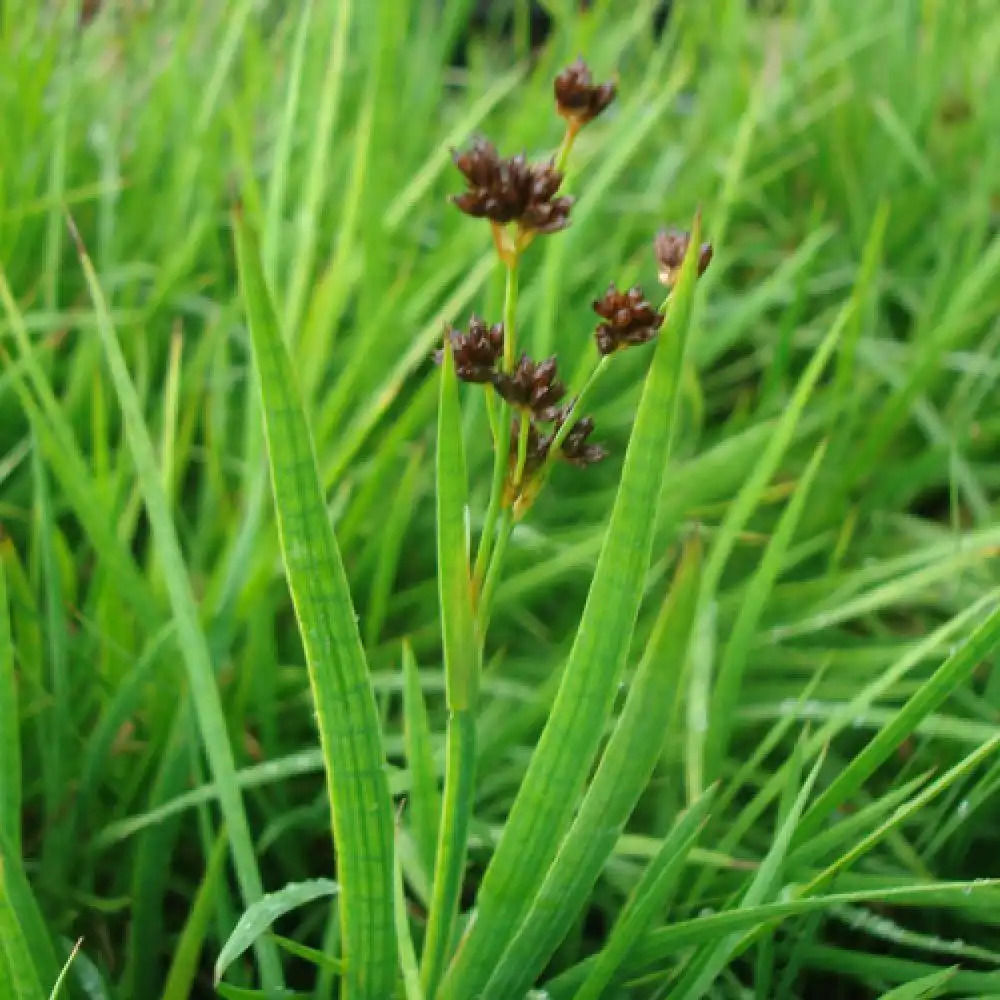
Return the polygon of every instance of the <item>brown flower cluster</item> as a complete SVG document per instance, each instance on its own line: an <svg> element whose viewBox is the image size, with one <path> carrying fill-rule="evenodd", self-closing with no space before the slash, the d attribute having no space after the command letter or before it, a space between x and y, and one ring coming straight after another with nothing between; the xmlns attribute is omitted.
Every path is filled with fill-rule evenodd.
<svg viewBox="0 0 1000 1000"><path fill-rule="evenodd" d="M515 223L523 233L550 234L568 227L572 197L556 197L564 176L552 163L530 164L522 153L509 158L500 157L495 146L484 139L476 139L469 150L452 154L454 163L466 179L469 190L451 199L462 212L476 218L485 218L497 225Z"/></svg>
<svg viewBox="0 0 1000 1000"><path fill-rule="evenodd" d="M496 366L503 353L504 337L503 325L499 323L489 326L480 318L474 315L470 319L467 332L462 332L449 325L447 333L455 361L456 373L459 379L472 383L482 383L489 382L496 376ZM435 353L435 360L440 363L443 352L439 351Z"/></svg>
<svg viewBox="0 0 1000 1000"><path fill-rule="evenodd" d="M554 81L554 91L558 113L570 122L573 127L578 128L590 122L604 111L613 101L616 95L616 85L612 82L595 85L589 68L581 56L571 65L558 74Z"/></svg>
<svg viewBox="0 0 1000 1000"><path fill-rule="evenodd" d="M595 338L599 353L604 357L624 347L644 344L653 339L664 321L664 315L645 299L642 289L637 285L622 293L612 282L604 295L593 303L593 310L606 321L596 327Z"/></svg>
<svg viewBox="0 0 1000 1000"><path fill-rule="evenodd" d="M494 484L498 496L520 516L531 504L546 478L546 468L557 459L582 468L600 461L608 455L604 446L590 442L595 426L591 416L578 416L578 399L567 401L567 388L559 378L556 357L535 361L522 352L517 359L516 329L472 316L465 331L448 328L447 334L459 380L489 386L504 403L498 425L492 411L495 445L508 455L506 482ZM520 255L536 235L553 234L568 227L574 198L559 193L564 179L564 164L579 130L604 112L617 96L615 82L596 83L587 64L580 58L557 75L553 82L556 109L567 125L557 158L531 163L523 153L505 158L490 141L477 137L467 150L453 152L453 161L465 180L466 190L451 200L466 215L490 221L499 256L507 268L507 295L516 295L516 271ZM639 284L622 291L613 283L591 304L600 321L593 333L601 359L626 348L646 344L657 337L664 323L664 313L648 300ZM690 233L666 228L655 235L654 248L659 280L672 290L693 240ZM700 276L712 260L712 245L703 242L698 249L697 269ZM516 311L516 299L508 299L511 317ZM600 373L600 366L594 370L586 390Z"/></svg>
<svg viewBox="0 0 1000 1000"><path fill-rule="evenodd" d="M672 287L678 279L681 266L688 251L691 240L690 233L674 229L659 231L655 238L654 247L658 268L660 282L667 287ZM703 275L712 260L713 250L711 243L705 242L700 245L698 260L698 276Z"/></svg>

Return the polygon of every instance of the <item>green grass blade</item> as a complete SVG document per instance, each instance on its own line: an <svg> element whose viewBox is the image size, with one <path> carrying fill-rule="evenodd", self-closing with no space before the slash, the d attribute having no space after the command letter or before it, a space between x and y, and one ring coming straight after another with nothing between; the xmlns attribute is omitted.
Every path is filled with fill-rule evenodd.
<svg viewBox="0 0 1000 1000"><path fill-rule="evenodd" d="M402 656L403 674L403 723L407 765L411 778L409 801L410 824L427 877L431 877L435 867L435 859L441 803L438 789L429 720L416 662L410 643L404 643Z"/></svg>
<svg viewBox="0 0 1000 1000"><path fill-rule="evenodd" d="M775 834L771 847L750 883L739 905L740 909L751 908L762 904L767 897L772 894L776 883L780 876L794 832L813 788L823 760L820 756L799 792L789 806L787 813ZM671 1000L692 1000L702 997L722 971L741 942L741 935L734 934L719 942L706 947L704 954L693 958L687 972L670 995ZM800 753L802 744L798 743Z"/></svg>
<svg viewBox="0 0 1000 1000"><path fill-rule="evenodd" d="M11 846L14 853L19 857L21 850L21 809L22 783L20 741L19 702L9 615L5 567L0 559L0 834Z"/></svg>
<svg viewBox="0 0 1000 1000"><path fill-rule="evenodd" d="M716 792L712 788L679 816L624 905L605 943L576 995L574 1000L598 1000L617 972L626 962L634 946L665 907L668 896L672 893L682 875L689 852L696 842Z"/></svg>
<svg viewBox="0 0 1000 1000"><path fill-rule="evenodd" d="M402 867L400 863L400 852L398 846L395 855L395 917L396 935L399 952L399 963L402 975L405 994L405 1000L424 1000L424 995L420 980L420 972L407 915L407 904L405 894Z"/></svg>
<svg viewBox="0 0 1000 1000"><path fill-rule="evenodd" d="M152 529L155 544L177 626L177 632L203 744L212 774L220 791L220 803L229 838L236 872L244 902L249 905L263 896L262 882L255 856L246 812L236 777L236 768L208 645L200 624L197 605L163 486L154 449L143 415L142 406L129 372L96 272L74 226L72 230L98 321L97 328L123 416L127 439ZM258 949L263 985L268 989L279 989L283 978L276 948L266 941Z"/></svg>
<svg viewBox="0 0 1000 1000"><path fill-rule="evenodd" d="M243 216L236 216L236 241L242 291L246 302L264 408L264 420L277 519L286 572L303 641L325 763L341 889L340 917L346 966L345 998L381 1000L391 992L395 980L396 950L393 909L393 818L376 704L341 555L330 522L319 480L311 432L300 400L291 363L281 335L262 270L256 239Z"/></svg>
<svg viewBox="0 0 1000 1000"><path fill-rule="evenodd" d="M339 890L338 884L328 879L316 879L311 881L290 884L273 893L269 893L245 911L222 948L214 966L214 981L218 985L229 966L239 957L282 916L317 899L323 899L337 894Z"/></svg>
<svg viewBox="0 0 1000 1000"><path fill-rule="evenodd" d="M952 980L958 970L958 965L919 978L890 990L882 995L878 1000L924 1000L942 995L949 981Z"/></svg>
<svg viewBox="0 0 1000 1000"><path fill-rule="evenodd" d="M83 942L83 938L79 938L68 956L50 993L48 1000L57 1000L62 994L62 988L66 981L73 963L76 959L79 953Z"/></svg>
<svg viewBox="0 0 1000 1000"><path fill-rule="evenodd" d="M476 916L444 984L443 997L455 1000L477 993L488 979L533 898L569 824L594 759L628 651L649 563L658 494L671 443L674 413L691 315L696 276L695 255L689 253L644 387L625 460L623 476L574 644L549 718L532 758L478 895ZM698 246L697 232L691 246Z"/></svg>
<svg viewBox="0 0 1000 1000"><path fill-rule="evenodd" d="M533 984L584 906L654 768L677 707L688 644L697 604L701 550L698 540L689 543L636 674L627 699L590 786L548 872L514 939L505 951L480 996L482 1000L496 1000L519 995Z"/></svg>
<svg viewBox="0 0 1000 1000"><path fill-rule="evenodd" d="M437 450L437 533L438 585L448 713L445 779L431 903L423 955L422 984L427 997L433 1000L448 957L454 924L457 916L474 792L476 747L475 717L480 679L480 648L476 632L470 553L467 486L458 385L450 342L446 338L442 357Z"/></svg>
<svg viewBox="0 0 1000 1000"><path fill-rule="evenodd" d="M875 770L929 714L945 701L954 690L969 679L976 667L1000 645L1000 608L996 608L979 625L962 644L917 690L838 775L807 812L796 835L796 843L801 843L819 829L831 811L855 793Z"/></svg>
<svg viewBox="0 0 1000 1000"><path fill-rule="evenodd" d="M161 1000L186 1000L191 994L198 969L198 962L208 930L216 895L220 881L224 876L228 842L224 830L218 836L208 860L204 876L195 895L193 903L173 953Z"/></svg>
<svg viewBox="0 0 1000 1000"><path fill-rule="evenodd" d="M708 711L707 757L706 768L708 775L718 775L730 740L735 711L739 701L744 671L754 636L767 600L780 573L815 477L826 451L826 443L820 443L801 477L794 493L779 521L757 569L747 584L746 593L722 654Z"/></svg>
<svg viewBox="0 0 1000 1000"><path fill-rule="evenodd" d="M8 894L7 881L4 862L0 858L0 959L5 957L9 979L15 991L11 1000L44 1000L45 996L33 959L31 950Z"/></svg>

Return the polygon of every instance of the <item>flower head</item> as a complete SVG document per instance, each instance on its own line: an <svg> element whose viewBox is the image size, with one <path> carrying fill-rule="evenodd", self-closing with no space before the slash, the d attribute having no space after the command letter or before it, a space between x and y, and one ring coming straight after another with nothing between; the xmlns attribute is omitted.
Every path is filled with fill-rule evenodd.
<svg viewBox="0 0 1000 1000"><path fill-rule="evenodd" d="M594 422L592 418L586 417L574 422L563 440L558 453L565 461L582 468L603 460L608 454L607 449L598 444L588 444L587 439L594 430Z"/></svg>
<svg viewBox="0 0 1000 1000"><path fill-rule="evenodd" d="M612 82L595 85L589 68L581 57L557 75L554 81L554 91L558 113L577 128L587 124L603 112L612 102L616 95L616 85Z"/></svg>
<svg viewBox="0 0 1000 1000"><path fill-rule="evenodd" d="M593 310L606 321L597 326L595 334L598 350L602 356L608 355L621 348L642 344L652 340L663 323L664 317L645 297L639 285L621 293L612 282L605 294L593 303Z"/></svg>
<svg viewBox="0 0 1000 1000"><path fill-rule="evenodd" d="M569 223L569 212L574 200L570 197L555 197L564 177L551 163L530 164L522 153L509 158L501 158L492 143L482 139L476 139L469 150L453 154L454 163L466 179L469 190L451 199L459 209L472 217L485 218L500 226L515 221L523 232L534 234L550 234L566 228Z"/></svg>
<svg viewBox="0 0 1000 1000"><path fill-rule="evenodd" d="M470 319L467 332L463 332L452 327L448 327L448 335L454 357L456 373L459 379L472 383L482 383L489 382L495 374L496 364L503 352L504 336L503 324L497 323L490 327L480 318L473 315ZM434 359L440 363L442 352L437 351Z"/></svg>
<svg viewBox="0 0 1000 1000"><path fill-rule="evenodd" d="M660 231L655 238L654 247L659 273L660 283L671 288L676 282L691 241L690 233L674 229ZM705 242L700 245L698 260L698 277L703 274L712 260L713 250L711 243Z"/></svg>
<svg viewBox="0 0 1000 1000"><path fill-rule="evenodd" d="M555 357L536 363L523 354L511 374L499 373L493 376L493 384L499 395L512 405L530 412L535 419L541 421L554 420L559 412L558 404L565 394L566 388L557 378L557 363Z"/></svg>

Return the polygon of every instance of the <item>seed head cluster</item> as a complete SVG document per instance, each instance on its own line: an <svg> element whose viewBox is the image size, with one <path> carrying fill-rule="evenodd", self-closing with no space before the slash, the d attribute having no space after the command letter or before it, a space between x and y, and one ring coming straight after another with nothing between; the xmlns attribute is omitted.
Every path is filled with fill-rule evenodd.
<svg viewBox="0 0 1000 1000"><path fill-rule="evenodd" d="M531 164L522 153L509 158L500 157L495 146L487 140L477 138L467 151L453 153L453 161L467 182L469 190L451 199L461 211L475 218L485 218L498 225L516 223L520 230L536 234L552 234L569 226L569 214L574 200L570 197L556 197L564 176L551 162Z"/></svg>
<svg viewBox="0 0 1000 1000"><path fill-rule="evenodd" d="M545 479L545 469L555 458L582 468L603 460L608 452L602 445L589 442L594 430L593 418L576 414L578 398L566 402L567 389L559 377L556 356L536 362L523 352L517 357L514 331L499 323L491 325L474 314L464 331L448 326L446 336L454 358L457 377L465 382L485 385L507 404L501 419L509 421L509 441L507 477L502 490L503 501L522 513L531 503ZM553 81L556 112L566 121L565 136L557 158L532 163L523 153L504 158L487 138L476 138L466 150L453 152L453 160L467 187L451 199L462 213L489 221L500 260L513 278L519 259L535 236L556 233L568 227L574 198L561 192L565 162L579 130L602 114L616 98L615 82L595 83L589 66L580 58L560 72ZM600 321L593 333L600 358L655 340L664 323L664 313L648 300L639 284L622 291L613 283L591 304ZM691 233L666 228L657 233L653 245L659 280L672 290L692 241ZM703 242L698 249L697 270L700 276L712 260L712 245ZM497 435L499 448L508 439Z"/></svg>

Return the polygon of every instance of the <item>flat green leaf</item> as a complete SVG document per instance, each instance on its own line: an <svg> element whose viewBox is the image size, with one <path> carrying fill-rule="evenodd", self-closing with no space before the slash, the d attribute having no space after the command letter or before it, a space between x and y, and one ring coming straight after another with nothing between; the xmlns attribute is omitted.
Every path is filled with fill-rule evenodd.
<svg viewBox="0 0 1000 1000"><path fill-rule="evenodd" d="M919 978L899 986L881 995L880 1000L924 1000L942 995L949 981L953 979L959 967L955 966Z"/></svg>
<svg viewBox="0 0 1000 1000"><path fill-rule="evenodd" d="M710 788L702 797L680 815L643 872L642 876L622 908L606 942L596 957L584 982L575 996L575 1000L598 1000L617 972L626 962L635 945L663 911L669 895L678 884L690 851L696 841L714 798L714 788Z"/></svg>
<svg viewBox="0 0 1000 1000"><path fill-rule="evenodd" d="M74 227L80 259L98 321L97 326L107 365L118 397L127 438L169 596L198 723L209 766L219 789L220 803L231 846L234 864L244 902L252 906L264 893L237 777L235 763L207 640L201 626L198 609L140 401L117 336L98 277ZM264 987L279 988L282 982L280 963L273 945L262 943L258 951Z"/></svg>
<svg viewBox="0 0 1000 1000"><path fill-rule="evenodd" d="M231 964L244 953L280 917L314 900L330 897L340 891L338 884L328 879L316 879L303 882L292 883L273 893L266 894L263 898L244 912L222 948L214 965L214 980L218 984Z"/></svg>
<svg viewBox="0 0 1000 1000"><path fill-rule="evenodd" d="M343 563L330 522L318 474L311 432L301 403L290 358L281 335L262 270L256 239L243 215L236 216L236 243L242 291L245 299L264 408L264 423L282 554L303 643L325 765L342 902L339 908L347 969L343 983L347 1000L381 1000L391 992L395 979L396 949L393 912L393 818L377 707Z"/></svg>
<svg viewBox="0 0 1000 1000"><path fill-rule="evenodd" d="M570 822L598 749L628 652L649 563L658 497L670 447L696 279L696 252L689 252L646 380L625 459L623 475L579 628L548 720L512 806L504 832L486 872L477 899L476 914L442 987L443 1000L461 1000L477 993L487 981L529 907ZM699 232L695 232L691 247L697 249Z"/></svg>
<svg viewBox="0 0 1000 1000"><path fill-rule="evenodd" d="M441 370L437 447L437 533L438 583L448 714L444 792L437 844L433 888L421 969L423 991L433 999L450 949L459 903L473 801L476 757L475 716L480 678L480 646L476 630L470 552L467 485L458 387L450 341L446 337Z"/></svg>
<svg viewBox="0 0 1000 1000"><path fill-rule="evenodd" d="M162 1000L186 1000L191 994L198 969L198 963L215 906L220 881L225 875L227 855L227 841L224 830L218 836L209 857L204 876L199 886L179 939L173 948L173 955L162 995Z"/></svg>
<svg viewBox="0 0 1000 1000"><path fill-rule="evenodd" d="M4 561L0 560L0 835L4 836L14 852L19 856L21 848L21 780L20 727L18 694L14 660L14 649L11 635Z"/></svg>
<svg viewBox="0 0 1000 1000"><path fill-rule="evenodd" d="M701 547L697 538L688 545L635 676L624 707L578 811L514 939L503 954L481 994L481 1000L498 1000L519 995L532 985L583 908L654 769L676 707L698 596Z"/></svg>
<svg viewBox="0 0 1000 1000"><path fill-rule="evenodd" d="M957 687L966 682L976 668L1000 643L1000 607L996 607L968 637L910 697L868 743L835 778L806 814L796 835L796 843L800 843L818 830L830 812L854 794L875 770L930 713L946 700Z"/></svg>
<svg viewBox="0 0 1000 1000"><path fill-rule="evenodd" d="M5 860L0 856L0 956L5 957L8 975L14 990L13 1000L44 1000L44 994L34 962L32 952L14 905L9 895Z"/></svg>
<svg viewBox="0 0 1000 1000"><path fill-rule="evenodd" d="M408 807L411 829L420 853L420 859L428 879L434 871L441 803L441 798L438 789L431 734L426 705L415 658L410 644L405 642L402 653L403 681L403 723L407 766L411 779Z"/></svg>

